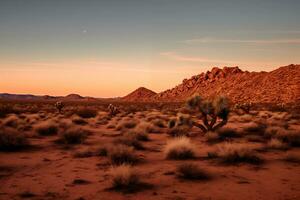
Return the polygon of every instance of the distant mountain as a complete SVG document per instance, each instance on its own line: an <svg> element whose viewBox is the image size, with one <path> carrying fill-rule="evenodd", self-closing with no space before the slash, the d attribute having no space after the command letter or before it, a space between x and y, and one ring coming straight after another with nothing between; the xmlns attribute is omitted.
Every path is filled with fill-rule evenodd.
<svg viewBox="0 0 300 200"><path fill-rule="evenodd" d="M63 98L76 100L77 98L77 100L84 99L84 97L83 97L78 94L70 94L66 96Z"/></svg>
<svg viewBox="0 0 300 200"><path fill-rule="evenodd" d="M141 87L139 88L122 98L122 100L127 101L137 101L139 102L148 101L154 97L157 93L155 93L155 92L144 87Z"/></svg>
<svg viewBox="0 0 300 200"><path fill-rule="evenodd" d="M282 67L270 72L253 72L243 71L237 67L212 68L212 70L192 77L188 79L184 79L182 83L171 89L155 94L145 95L143 90L135 91L123 98L125 100L154 102L159 101L169 102L176 101L184 101L195 94L198 94L205 98L220 95L228 96L233 102L273 103L285 103L300 102L300 65L290 65Z"/></svg>

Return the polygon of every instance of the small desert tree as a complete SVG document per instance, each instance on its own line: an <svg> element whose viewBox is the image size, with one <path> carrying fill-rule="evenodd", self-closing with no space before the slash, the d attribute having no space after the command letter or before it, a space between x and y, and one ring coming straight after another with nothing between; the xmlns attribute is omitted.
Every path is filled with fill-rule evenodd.
<svg viewBox="0 0 300 200"><path fill-rule="evenodd" d="M62 110L64 106L64 105L61 101L59 101L55 103L55 106L59 112L60 114Z"/></svg>
<svg viewBox="0 0 300 200"><path fill-rule="evenodd" d="M119 109L115 106L111 104L109 104L108 108L109 114L110 116L114 116L119 113Z"/></svg>
<svg viewBox="0 0 300 200"><path fill-rule="evenodd" d="M212 100L203 100L200 96L196 95L187 101L187 105L188 109L196 115L196 120L193 120L193 126L195 126L199 128L205 133L209 131L214 131L223 126L227 123L230 110L229 107L229 102L227 98L221 96L216 98ZM200 121L198 120L202 120L202 124L198 122Z"/></svg>

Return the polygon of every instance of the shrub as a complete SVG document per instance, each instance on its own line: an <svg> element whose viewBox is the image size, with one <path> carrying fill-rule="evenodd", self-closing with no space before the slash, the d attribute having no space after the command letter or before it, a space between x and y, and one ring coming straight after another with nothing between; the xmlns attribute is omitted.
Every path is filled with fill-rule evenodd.
<svg viewBox="0 0 300 200"><path fill-rule="evenodd" d="M288 162L295 163L300 163L300 156L294 153L288 153L284 156L283 160Z"/></svg>
<svg viewBox="0 0 300 200"><path fill-rule="evenodd" d="M208 173L198 167L198 165L191 163L186 163L179 165L177 168L178 177L180 178L194 180L199 180L208 179L209 177Z"/></svg>
<svg viewBox="0 0 300 200"><path fill-rule="evenodd" d="M282 141L275 138L272 138L267 144L267 148L271 149L286 150L288 148L287 144L283 143Z"/></svg>
<svg viewBox="0 0 300 200"><path fill-rule="evenodd" d="M29 142L25 135L18 132L14 129L1 127L0 130L0 151L16 151L24 148L28 146L29 144Z"/></svg>
<svg viewBox="0 0 300 200"><path fill-rule="evenodd" d="M144 149L143 145L141 143L137 138L136 135L132 134L127 134L129 133L125 134L120 138L116 139L114 142L116 143L123 144L125 145L134 147L136 149Z"/></svg>
<svg viewBox="0 0 300 200"><path fill-rule="evenodd" d="M219 157L223 163L231 164L243 162L254 164L257 164L261 163L262 160L256 155L252 148L245 144L241 144L225 143L225 144L218 146L218 149L216 153L217 157Z"/></svg>
<svg viewBox="0 0 300 200"><path fill-rule="evenodd" d="M81 117L84 118L92 118L97 116L98 111L94 109L88 108L82 108L78 110L77 110L76 114Z"/></svg>
<svg viewBox="0 0 300 200"><path fill-rule="evenodd" d="M158 133L159 131L156 127L152 126L154 125L148 122L141 122L139 123L138 123L134 130L137 132L153 133Z"/></svg>
<svg viewBox="0 0 300 200"><path fill-rule="evenodd" d="M83 119L79 117L76 117L72 119L72 121L74 124L81 125L86 125L88 122Z"/></svg>
<svg viewBox="0 0 300 200"><path fill-rule="evenodd" d="M140 179L138 174L137 174L135 170L134 171L130 165L121 164L123 165L121 165L116 167L112 167L111 169L112 181L112 188L117 190L121 190L132 191L136 190L140 183Z"/></svg>
<svg viewBox="0 0 300 200"><path fill-rule="evenodd" d="M216 98L212 101L208 100L204 101L200 96L195 96L188 100L187 105L189 109L193 112L197 114L198 119L201 119L203 123L201 124L194 120L191 124L199 128L205 133L209 131L214 131L227 124L229 113L230 112L228 99L224 97L218 97ZM220 118L220 122L218 122L219 120Z"/></svg>
<svg viewBox="0 0 300 200"><path fill-rule="evenodd" d="M270 138L275 137L280 135L284 135L286 134L286 130L284 128L276 126L271 126L269 127L265 130L264 137L269 139Z"/></svg>
<svg viewBox="0 0 300 200"><path fill-rule="evenodd" d="M167 144L165 148L165 152L166 158L171 159L175 159L182 160L186 159L195 158L195 148L194 146L187 137L178 137L167 142Z"/></svg>
<svg viewBox="0 0 300 200"><path fill-rule="evenodd" d="M117 125L116 130L131 129L135 127L137 124L137 122L132 120L123 120Z"/></svg>
<svg viewBox="0 0 300 200"><path fill-rule="evenodd" d="M210 132L212 131L208 132L205 134L205 138L207 142L212 143L220 141L219 133L218 135L216 132Z"/></svg>
<svg viewBox="0 0 300 200"><path fill-rule="evenodd" d="M138 130L135 129L130 131L126 134L131 135L133 135L137 140L142 141L147 141L151 140L149 138L149 134L146 132L145 132Z"/></svg>
<svg viewBox="0 0 300 200"><path fill-rule="evenodd" d="M168 134L174 137L188 136L189 132L192 129L188 126L183 125L181 126L176 126L168 130Z"/></svg>
<svg viewBox="0 0 300 200"><path fill-rule="evenodd" d="M42 122L35 126L35 131L40 135L45 136L56 135L58 132L58 128L54 122L48 121L44 121L46 122Z"/></svg>
<svg viewBox="0 0 300 200"><path fill-rule="evenodd" d="M235 138L240 136L236 130L232 128L224 127L222 128L221 128L216 131L221 139L231 138Z"/></svg>
<svg viewBox="0 0 300 200"><path fill-rule="evenodd" d="M81 128L77 127L71 127L60 134L59 142L66 144L79 144L83 143L86 138L87 138L88 134L89 133L85 130Z"/></svg>
<svg viewBox="0 0 300 200"><path fill-rule="evenodd" d="M163 120L161 119L155 119L153 122L154 125L160 128L164 128L165 126L165 124Z"/></svg>
<svg viewBox="0 0 300 200"><path fill-rule="evenodd" d="M16 128L18 127L19 119L16 115L11 115L6 118L2 120L4 121L2 123L3 125L11 127Z"/></svg>
<svg viewBox="0 0 300 200"><path fill-rule="evenodd" d="M132 147L129 147L125 145L113 145L109 150L109 151L108 155L113 165L114 164L118 165L125 164L133 164L137 162L138 161L138 157L135 153Z"/></svg>
<svg viewBox="0 0 300 200"><path fill-rule="evenodd" d="M266 127L267 126L261 123L249 122L251 123L247 123L244 127L244 131L251 134L261 134L263 135L265 131Z"/></svg>

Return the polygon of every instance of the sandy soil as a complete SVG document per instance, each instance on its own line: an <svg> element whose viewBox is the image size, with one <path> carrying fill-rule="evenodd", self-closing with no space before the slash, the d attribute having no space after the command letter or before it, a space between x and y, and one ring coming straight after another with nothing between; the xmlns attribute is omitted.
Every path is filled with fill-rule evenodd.
<svg viewBox="0 0 300 200"><path fill-rule="evenodd" d="M229 165L221 164L215 160L207 159L207 152L215 148L216 144L208 144L199 129L193 128L191 140L197 147L197 158L187 161L165 159L163 151L165 145L170 136L166 133L168 128L162 128L162 133L149 133L151 141L143 142L146 150L137 150L138 156L144 160L133 167L140 174L143 181L153 186L134 193L124 193L110 189L112 180L109 171L111 165L108 157L96 156L81 158L74 157L74 153L80 151L110 143L119 135L121 131L105 128L108 126L95 123L96 119L90 119L88 124L83 126L89 129L92 133L84 143L79 145L73 145L67 148L54 142L58 136L30 137L32 148L17 152L0 152L0 200L21 199L64 199L69 200L116 199L174 199L178 200L185 199L201 200L218 199L242 199L249 200L266 199L275 200L279 199L292 200L300 199L300 163L293 163L282 160L288 153L292 153L300 157L300 148L290 148L286 150L271 150L258 152L264 160L264 164L256 165L244 163ZM194 162L213 176L210 180L203 180L195 181L179 179L176 175L176 169L177 165L186 162ZM263 143L248 141L243 137L233 139L237 143L250 143L260 147ZM231 122L227 125L238 129L242 125L236 122ZM293 125L295 129L300 130L299 121Z"/></svg>

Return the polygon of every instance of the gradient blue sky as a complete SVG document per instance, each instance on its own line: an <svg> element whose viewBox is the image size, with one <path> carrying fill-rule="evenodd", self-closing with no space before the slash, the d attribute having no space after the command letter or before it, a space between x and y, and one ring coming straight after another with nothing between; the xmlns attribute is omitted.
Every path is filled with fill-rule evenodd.
<svg viewBox="0 0 300 200"><path fill-rule="evenodd" d="M195 0L106 0L0 0L0 92L63 95L70 93L101 97L123 96L139 86L144 86L157 92L170 88L180 83L183 79L210 69L214 66L239 66L243 69L253 71L269 71L278 67L292 63L300 63L300 0L253 0L249 1L235 0L211 0L207 1Z"/></svg>

